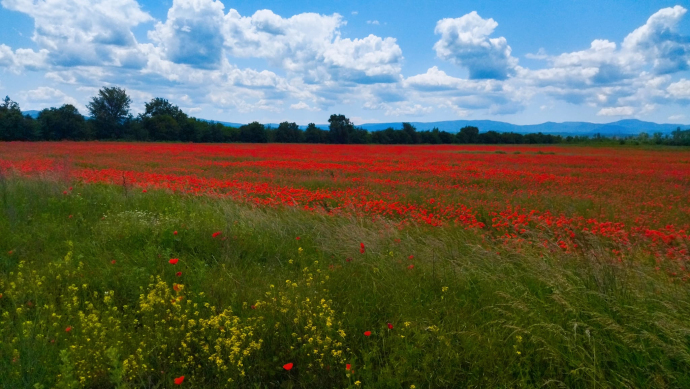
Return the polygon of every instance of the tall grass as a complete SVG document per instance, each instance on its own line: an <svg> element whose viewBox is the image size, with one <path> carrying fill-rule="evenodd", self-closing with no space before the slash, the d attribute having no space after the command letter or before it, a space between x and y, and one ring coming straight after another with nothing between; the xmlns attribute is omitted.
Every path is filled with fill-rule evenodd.
<svg viewBox="0 0 690 389"><path fill-rule="evenodd" d="M0 385L5 388L78 387L148 388L175 387L173 379L186 376L180 387L368 387L397 388L520 387L670 387L690 387L690 297L688 285L672 281L643 254L620 262L594 240L585 242L585 254L574 254L541 245L544 237L530 237L541 244L508 247L477 232L454 227L432 228L411 225L401 229L386 221L326 216L290 208L268 209L202 197L187 197L159 191L142 192L121 186L69 184L62 179L28 180L5 176L0 183Z"/></svg>

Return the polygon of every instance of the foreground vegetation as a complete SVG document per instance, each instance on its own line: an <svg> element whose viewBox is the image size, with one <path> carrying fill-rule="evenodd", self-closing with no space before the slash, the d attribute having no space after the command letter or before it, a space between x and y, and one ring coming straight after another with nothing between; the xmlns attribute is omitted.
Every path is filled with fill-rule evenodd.
<svg viewBox="0 0 690 389"><path fill-rule="evenodd" d="M83 185L49 177L37 180L8 177L0 182L0 383L6 388L145 387L230 387L369 387L402 388L512 387L690 387L690 297L687 284L656 270L654 261L643 253L620 261L597 243L596 237L581 238L582 253L568 253L551 246L513 249L458 227L435 228L411 225L401 229L381 220L336 217L290 208L268 209L206 197L190 197L154 190L143 192L112 185Z"/></svg>

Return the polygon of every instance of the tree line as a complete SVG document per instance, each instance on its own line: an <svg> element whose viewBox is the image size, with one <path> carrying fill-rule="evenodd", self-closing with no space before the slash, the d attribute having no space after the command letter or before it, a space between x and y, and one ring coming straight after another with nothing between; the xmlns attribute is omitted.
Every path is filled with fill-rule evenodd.
<svg viewBox="0 0 690 389"><path fill-rule="evenodd" d="M157 97L146 103L144 112L136 116L130 113L131 99L123 88L115 87L102 87L87 105L90 117L86 118L71 104L41 110L36 119L28 115L23 115L18 104L7 97L0 104L0 141L119 140L148 141L216 142L365 144L541 144L611 142L641 144L690 145L690 130L678 129L671 134L656 133L651 136L645 133L633 137L611 138L600 136L566 136L537 133L526 134L490 131L480 133L476 126L464 126L456 134L436 129L419 131L409 123L402 123L402 129L389 128L378 131L369 131L357 127L344 115L336 114L330 115L328 130L322 129L311 122L304 131L294 122L282 122L275 128L254 122L236 128L191 117L166 99Z"/></svg>

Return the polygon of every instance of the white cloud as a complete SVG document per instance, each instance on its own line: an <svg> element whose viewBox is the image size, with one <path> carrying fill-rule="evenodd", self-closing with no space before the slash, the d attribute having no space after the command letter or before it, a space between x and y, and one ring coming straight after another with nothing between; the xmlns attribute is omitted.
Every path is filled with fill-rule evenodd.
<svg viewBox="0 0 690 389"><path fill-rule="evenodd" d="M372 25L380 25L380 22L377 20L367 20L366 23Z"/></svg>
<svg viewBox="0 0 690 389"><path fill-rule="evenodd" d="M460 66L466 67L469 71L471 79L506 79L513 71L518 62L516 58L511 57L511 49L504 37L494 38L488 38L499 24L492 19L483 19L475 11L458 18L448 18L438 21L434 33L442 35L440 39L434 46L437 56L442 59L450 61Z"/></svg>
<svg viewBox="0 0 690 389"><path fill-rule="evenodd" d="M124 48L136 48L137 43L130 28L152 20L151 16L141 10L139 4L134 0L2 0L2 4L5 8L24 13L33 18L36 27L32 38L41 48L49 51L49 58L52 63L62 66L118 64Z"/></svg>
<svg viewBox="0 0 690 389"><path fill-rule="evenodd" d="M670 84L667 88L668 93L675 98L682 99L690 99L690 80L683 78L677 82Z"/></svg>
<svg viewBox="0 0 690 389"><path fill-rule="evenodd" d="M87 109L74 98L57 89L49 87L38 87L38 88L31 90L19 92L20 101L24 102L26 107L30 108L41 109L50 106L58 107L66 104L70 104L78 108L83 114Z"/></svg>
<svg viewBox="0 0 690 389"><path fill-rule="evenodd" d="M154 96L166 96L192 112L221 110L241 112L323 111L334 105L356 105L390 116L413 116L446 111L459 116L470 116L477 112L500 115L520 112L538 95L538 106L553 107L556 99L587 107L603 116L645 115L668 103L690 103L689 65L690 37L680 35L678 27L687 12L682 6L661 9L620 42L597 38L581 50L551 55L542 48L526 58L545 61L545 67L534 70L519 66L505 37L492 37L499 23L472 12L459 18L438 20L435 31L440 37L433 47L438 57L468 70L469 77L457 77L452 70L431 66L425 73L402 77L403 53L395 38L372 35L361 37L344 37L345 19L338 14L303 13L284 17L269 10L259 10L245 17L233 9L226 10L220 0L174 0L164 20L156 22L133 0L0 0L4 7L27 14L34 19L36 49L12 48L0 43L0 70L12 72L43 71L48 85L69 84L90 95L103 85L120 85L132 92L136 104ZM69 97L56 88L38 89L23 93L27 103L63 103ZM147 42L137 42L131 29L144 23L151 23ZM270 65L242 69L236 64L239 58L257 59ZM368 25L379 24L377 20L367 20Z"/></svg>
<svg viewBox="0 0 690 389"><path fill-rule="evenodd" d="M0 44L0 68L6 68L14 73L18 74L26 70L31 70L33 71L45 69L47 65L46 60L48 54L48 50L42 49L37 52L30 49L18 49L14 51L8 46L4 44Z"/></svg>
<svg viewBox="0 0 690 389"><path fill-rule="evenodd" d="M686 115L682 114L678 114L676 115L672 115L668 117L668 120L673 121L677 121L684 120L686 119Z"/></svg>
<svg viewBox="0 0 690 389"><path fill-rule="evenodd" d="M635 108L628 106L624 106L622 107L615 107L603 108L596 114L599 116L632 116L635 112Z"/></svg>
<svg viewBox="0 0 690 389"><path fill-rule="evenodd" d="M312 107L302 101L298 102L300 103L292 104L289 109L301 110L314 111L320 111L320 109L316 107Z"/></svg>
<svg viewBox="0 0 690 389"><path fill-rule="evenodd" d="M636 29L625 38L622 45L624 50L636 53L647 61L652 62L655 71L662 74L671 73L690 69L690 39L686 36L678 35L677 26L688 10L678 5L674 7L662 9L651 16L644 25Z"/></svg>
<svg viewBox="0 0 690 389"><path fill-rule="evenodd" d="M223 30L225 21L224 6L220 1L208 0L175 0L172 7L168 10L166 23L157 22L154 30L149 32L149 38L158 43L165 57L174 63L186 64L202 68L213 68L220 65L223 54L224 39Z"/></svg>

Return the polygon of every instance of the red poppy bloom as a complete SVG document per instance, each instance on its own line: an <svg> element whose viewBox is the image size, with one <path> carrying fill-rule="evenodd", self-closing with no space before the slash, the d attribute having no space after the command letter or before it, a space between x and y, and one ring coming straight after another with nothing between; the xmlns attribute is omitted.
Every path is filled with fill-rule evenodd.
<svg viewBox="0 0 690 389"><path fill-rule="evenodd" d="M181 385L183 382L185 377L184 376L180 376L180 377L174 379L174 383L177 385Z"/></svg>
<svg viewBox="0 0 690 389"><path fill-rule="evenodd" d="M300 240L300 237L298 236L297 235L296 240Z"/></svg>
<svg viewBox="0 0 690 389"><path fill-rule="evenodd" d="M69 215L68 218L72 218L73 216L74 215Z"/></svg>
<svg viewBox="0 0 690 389"><path fill-rule="evenodd" d="M8 255L12 255L14 251L13 250L9 250L11 251L8 251Z"/></svg>
<svg viewBox="0 0 690 389"><path fill-rule="evenodd" d="M410 265L406 268L411 269L415 268L414 267L414 265Z"/></svg>
<svg viewBox="0 0 690 389"><path fill-rule="evenodd" d="M147 191L148 190L144 189L143 188L142 193L147 193Z"/></svg>
<svg viewBox="0 0 690 389"><path fill-rule="evenodd" d="M65 332L69 332L73 329L71 328L73 327L69 326L65 328Z"/></svg>
<svg viewBox="0 0 690 389"><path fill-rule="evenodd" d="M74 189L71 187L69 187L69 190L71 191Z"/></svg>
<svg viewBox="0 0 690 389"><path fill-rule="evenodd" d="M389 322L387 324L388 329L391 330L393 329L393 325Z"/></svg>
<svg viewBox="0 0 690 389"><path fill-rule="evenodd" d="M173 233L174 235L178 235L178 231L174 231Z"/></svg>
<svg viewBox="0 0 690 389"><path fill-rule="evenodd" d="M67 195L67 191L63 191L63 194L66 195Z"/></svg>
<svg viewBox="0 0 690 389"><path fill-rule="evenodd" d="M364 334L365 336L369 337L371 335L371 331L365 331Z"/></svg>
<svg viewBox="0 0 690 389"><path fill-rule="evenodd" d="M350 370L351 368L351 364L346 364L346 370Z"/></svg>
<svg viewBox="0 0 690 389"><path fill-rule="evenodd" d="M182 272L177 272L176 275L177 277L181 277L182 276Z"/></svg>
<svg viewBox="0 0 690 389"><path fill-rule="evenodd" d="M179 292L181 289L179 285L180 284L175 283L174 285L173 283L173 289L177 292Z"/></svg>
<svg viewBox="0 0 690 389"><path fill-rule="evenodd" d="M365 253L365 248L364 243L360 243L360 253L363 253L361 254Z"/></svg>
<svg viewBox="0 0 690 389"><path fill-rule="evenodd" d="M415 257L412 255L411 255L407 258L411 260Z"/></svg>
<svg viewBox="0 0 690 389"><path fill-rule="evenodd" d="M284 369L289 371L290 370L293 368L293 363L288 363L283 366Z"/></svg>
<svg viewBox="0 0 690 389"><path fill-rule="evenodd" d="M173 258L169 260L169 263L173 265L176 265L178 263L179 259L177 258Z"/></svg>
<svg viewBox="0 0 690 389"><path fill-rule="evenodd" d="M116 260L112 260L111 263L112 264L116 264Z"/></svg>
<svg viewBox="0 0 690 389"><path fill-rule="evenodd" d="M256 309L256 306L255 305L251 305L251 309Z"/></svg>
<svg viewBox="0 0 690 389"><path fill-rule="evenodd" d="M218 232L214 232L212 235L213 238L215 238L223 233L219 231Z"/></svg>

